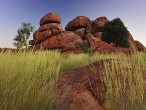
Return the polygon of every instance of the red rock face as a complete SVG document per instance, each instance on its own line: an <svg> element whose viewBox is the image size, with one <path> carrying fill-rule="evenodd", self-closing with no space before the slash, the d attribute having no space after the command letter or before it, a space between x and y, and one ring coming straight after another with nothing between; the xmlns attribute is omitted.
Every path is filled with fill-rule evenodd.
<svg viewBox="0 0 146 110"><path fill-rule="evenodd" d="M36 44L37 44L44 40L52 35L52 32L49 30L48 30L41 32L37 30L34 34L33 37L34 40Z"/></svg>
<svg viewBox="0 0 146 110"><path fill-rule="evenodd" d="M58 84L57 92L58 94L56 105L56 110L106 110L105 107L106 103L108 102L107 91L108 91L104 82L102 79L102 77L105 73L104 71L107 65L113 65L114 62L117 67L118 67L120 73L117 74L122 75L118 77L123 77L127 70L128 69L132 68L133 66L132 64L126 61L118 60L112 61L114 60L101 60L80 68L64 73L59 77Z"/></svg>
<svg viewBox="0 0 146 110"><path fill-rule="evenodd" d="M104 30L104 26L109 20L105 17L101 17L97 18L97 19L92 21L89 23L87 29L86 27L86 32L89 33L94 34L98 32L103 32Z"/></svg>
<svg viewBox="0 0 146 110"><path fill-rule="evenodd" d="M54 37L51 37L47 39L39 44L40 49L55 49L61 47L60 44L61 44L58 40L56 36L52 36Z"/></svg>
<svg viewBox="0 0 146 110"><path fill-rule="evenodd" d="M94 21L90 21L88 24L88 25L86 29L86 33L89 33L93 34L98 32L98 28L96 22Z"/></svg>
<svg viewBox="0 0 146 110"><path fill-rule="evenodd" d="M66 25L65 30L68 31L74 31L81 28L86 28L88 24L90 21L90 19L88 17L84 16L78 16L75 18Z"/></svg>
<svg viewBox="0 0 146 110"><path fill-rule="evenodd" d="M94 51L97 47L97 42L101 41L101 39L94 37L92 34L88 33L87 33L85 37L89 42L90 45L92 50ZM103 42L103 41L102 40L102 42Z"/></svg>
<svg viewBox="0 0 146 110"><path fill-rule="evenodd" d="M62 30L58 29L53 29L51 30L53 35L57 35L61 33Z"/></svg>
<svg viewBox="0 0 146 110"><path fill-rule="evenodd" d="M94 34L93 33L94 37L101 39L102 39L102 36L103 32L98 32Z"/></svg>
<svg viewBox="0 0 146 110"><path fill-rule="evenodd" d="M45 24L40 27L39 30L41 32L48 30L56 29L62 31L62 28L60 24L54 23L48 23L50 24Z"/></svg>
<svg viewBox="0 0 146 110"><path fill-rule="evenodd" d="M73 32L78 35L83 39L84 39L86 32L85 33L85 28L79 28L81 29L77 29L77 30Z"/></svg>
<svg viewBox="0 0 146 110"><path fill-rule="evenodd" d="M52 36L49 38L40 43L39 46L41 49L61 49L61 51L65 51L74 50L76 49L76 43L81 43L83 42L81 38L79 38L81 37L72 32L63 32L60 34Z"/></svg>
<svg viewBox="0 0 146 110"><path fill-rule="evenodd" d="M98 27L104 27L104 26L109 20L105 17L100 17L96 19L95 22L97 23Z"/></svg>
<svg viewBox="0 0 146 110"><path fill-rule="evenodd" d="M60 24L61 23L61 19L59 15L56 13L49 13L45 15L41 18L40 22L40 26L41 26L45 24L52 23L56 23Z"/></svg>
<svg viewBox="0 0 146 110"><path fill-rule="evenodd" d="M58 97L56 105L56 110L103 110L102 106L101 106L104 102L105 98L106 88L100 78L100 72L101 68L100 64L95 63L92 65L86 66L69 72L65 73L61 76L60 77L58 83ZM91 68L94 67L98 71L95 73L93 72ZM98 90L97 92L98 88L100 88L99 91ZM102 98L101 96L102 93Z"/></svg>

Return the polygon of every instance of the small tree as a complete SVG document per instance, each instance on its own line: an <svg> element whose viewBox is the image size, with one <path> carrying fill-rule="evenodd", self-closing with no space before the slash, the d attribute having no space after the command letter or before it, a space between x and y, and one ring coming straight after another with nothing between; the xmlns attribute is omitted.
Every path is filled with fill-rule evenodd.
<svg viewBox="0 0 146 110"><path fill-rule="evenodd" d="M17 30L17 34L13 40L14 40L13 44L18 50L23 48L25 48L23 47L28 48L28 46L27 42L31 34L32 31L33 33L34 27L30 24L32 23L28 23L22 22L22 27L21 27Z"/></svg>
<svg viewBox="0 0 146 110"><path fill-rule="evenodd" d="M124 27L124 23L119 19L121 18L118 18L114 19L105 24L105 29L102 36L102 40L108 43L115 43L113 44L119 47L123 47L126 48L130 46L129 43L129 39L128 41L129 36L129 32L125 26Z"/></svg>

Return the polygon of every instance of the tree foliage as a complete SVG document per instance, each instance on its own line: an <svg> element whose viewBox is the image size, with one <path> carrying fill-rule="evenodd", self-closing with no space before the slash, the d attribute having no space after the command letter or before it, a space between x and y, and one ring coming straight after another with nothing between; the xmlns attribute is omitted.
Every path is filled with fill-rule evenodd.
<svg viewBox="0 0 146 110"><path fill-rule="evenodd" d="M32 31L33 33L34 28L31 24L31 23L22 22L22 26L17 30L17 34L13 40L14 40L13 45L18 49L27 48L28 46L27 42L31 34Z"/></svg>
<svg viewBox="0 0 146 110"><path fill-rule="evenodd" d="M102 40L108 43L112 43L116 46L118 47L122 47L126 48L130 46L129 43L129 39L128 41L129 37L129 32L125 26L124 27L124 23L119 19L121 18L117 18L113 19L113 20L106 23L105 25L105 29L102 36Z"/></svg>

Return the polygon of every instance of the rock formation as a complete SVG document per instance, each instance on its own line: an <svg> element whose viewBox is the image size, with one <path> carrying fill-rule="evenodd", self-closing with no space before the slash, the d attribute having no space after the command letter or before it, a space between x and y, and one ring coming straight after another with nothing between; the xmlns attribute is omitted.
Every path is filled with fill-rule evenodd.
<svg viewBox="0 0 146 110"><path fill-rule="evenodd" d="M131 75L134 75L135 71L134 69L133 69L135 65L129 62L121 60L101 60L80 68L64 73L59 77L58 84L58 96L56 104L56 110L106 110L106 105L108 101L107 92L108 91L104 81L103 82L103 77L105 73L105 67L106 69L108 64L110 66L114 64L116 65L116 69L119 78L120 77L124 77L127 73L128 70L131 70ZM144 90L146 93L146 81L144 84ZM127 97L124 97L124 100L127 100ZM144 75L144 82L146 78ZM135 82L133 78L133 83L134 84L135 84L134 81ZM126 79L123 81L128 80L130 79ZM128 89L128 87L126 91L130 90Z"/></svg>
<svg viewBox="0 0 146 110"><path fill-rule="evenodd" d="M129 48L125 48L117 47L113 44L109 44L101 40L103 32L104 32L104 25L109 21L105 16L97 18L94 20L90 20L88 17L84 16L78 16L76 17L67 24L65 28L65 31L63 31L61 24L61 17L56 13L48 13L42 17L40 21L40 25L39 29L34 32L33 36L33 40L31 40L30 39L29 44L35 47L33 48L37 50L41 49L45 50L47 49L49 50L56 49L62 52L68 53L71 52L77 53L84 52L82 53L87 52L84 50L90 50L94 52L111 53L119 52L128 53L126 54L132 53L136 51L142 51L142 52L146 50L144 46L139 42L134 40L131 34L129 32L129 40L130 46Z"/></svg>
<svg viewBox="0 0 146 110"><path fill-rule="evenodd" d="M42 42L48 38L54 35L57 35L61 33L62 32L62 28L60 24L61 23L61 19L59 15L56 13L49 13L45 15L41 18L40 22L40 26L39 29L34 32L33 36L33 40L32 40L28 43L31 45L35 45L36 47Z"/></svg>

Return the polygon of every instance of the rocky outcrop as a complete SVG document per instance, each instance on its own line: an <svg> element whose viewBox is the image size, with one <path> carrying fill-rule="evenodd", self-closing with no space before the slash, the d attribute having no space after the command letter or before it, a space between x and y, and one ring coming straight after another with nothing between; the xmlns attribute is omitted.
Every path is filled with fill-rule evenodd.
<svg viewBox="0 0 146 110"><path fill-rule="evenodd" d="M61 24L61 17L56 13L49 13L47 14L41 18L40 22L40 26L39 29L34 32L33 36L33 40L32 40L28 43L33 46L35 50L42 49L57 49L65 53L74 52L72 53L89 52L86 50L90 50L94 52L111 53L119 52L126 53L132 53L136 51L145 51L145 47L137 41L135 42L131 34L129 32L129 41L130 47L128 48L117 47L114 43L111 43L109 44L103 41L102 40L102 34L104 33L104 29L105 25L109 20L105 17L100 17L94 20L89 21L91 20L88 17L84 16L78 16L76 17L67 24L65 28L65 31L63 31Z"/></svg>
<svg viewBox="0 0 146 110"><path fill-rule="evenodd" d="M34 45L35 47L35 49L39 49L39 47L43 47L39 44L43 44L41 43L46 41L44 40L46 40L52 36L60 34L63 30L62 29L61 24L60 26L61 20L60 16L56 13L49 13L47 14L41 18L40 22L40 26L39 29L34 32L33 37L33 41L28 42L31 44L29 45ZM44 48L45 50L45 47Z"/></svg>
<svg viewBox="0 0 146 110"><path fill-rule="evenodd" d="M101 79L101 72L103 71L102 66L104 65L102 61L100 62L96 62L90 65L77 69L71 71L63 74L64 75L60 76L58 83L58 97L56 105L56 110L104 110L102 106L105 102L106 95L105 95L107 91L106 87ZM90 68L95 67L94 69L93 71L92 69ZM94 70L98 70L95 72Z"/></svg>
<svg viewBox="0 0 146 110"><path fill-rule="evenodd" d="M112 69L113 67L114 69L114 65L116 66L115 70L116 69L118 76L119 77L123 77L126 75L128 70L131 70L131 75L134 75L135 72L133 68L134 68L135 65L129 62L121 60L101 60L80 68L64 73L59 77L58 84L57 93L58 95L56 104L56 110L105 110L107 104L110 99L108 99L107 94L108 89L103 79L104 76L105 78L105 67L106 69L108 65L109 67L112 65L113 65ZM121 79L119 78L119 79L121 82L124 81L128 80L128 78L123 80L122 78ZM129 83L134 85L135 83L134 79L132 79L134 83ZM124 100L127 100L128 98L123 96ZM127 87L127 91L129 90Z"/></svg>

